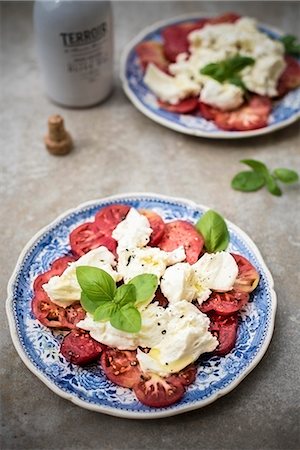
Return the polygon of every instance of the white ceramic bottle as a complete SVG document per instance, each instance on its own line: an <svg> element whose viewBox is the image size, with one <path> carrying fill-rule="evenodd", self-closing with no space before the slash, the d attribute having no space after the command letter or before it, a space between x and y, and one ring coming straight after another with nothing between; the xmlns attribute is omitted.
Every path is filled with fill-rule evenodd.
<svg viewBox="0 0 300 450"><path fill-rule="evenodd" d="M35 36L39 62L45 84L46 94L56 103L69 107L86 107L94 105L105 99L111 91L113 82L113 38L111 5L109 1L37 0L34 7L34 20Z"/></svg>

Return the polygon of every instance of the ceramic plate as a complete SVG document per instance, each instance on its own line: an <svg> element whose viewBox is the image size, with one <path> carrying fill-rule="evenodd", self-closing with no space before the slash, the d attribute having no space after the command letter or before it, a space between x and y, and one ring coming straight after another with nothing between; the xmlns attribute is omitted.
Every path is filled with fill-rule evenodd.
<svg viewBox="0 0 300 450"><path fill-rule="evenodd" d="M260 283L247 307L241 313L236 347L225 357L213 357L204 359L200 362L196 382L190 386L181 401L174 405L164 408L150 408L137 401L131 390L117 386L109 381L97 364L82 368L67 362L58 350L63 337L62 332L53 332L35 319L31 311L31 302L33 295L32 284L37 275L48 270L54 260L69 253L70 249L68 239L70 231L80 224L93 218L100 207L115 203L124 203L136 208L151 209L157 212L167 221L180 218L195 222L208 208L186 200L166 197L153 194L127 194L89 202L65 213L35 235L26 246L22 252L8 286L7 313L13 342L20 356L29 369L57 394L84 408L121 417L134 418L156 418L174 415L202 407L210 403L232 390L258 363L267 349L272 335L276 305L276 297L273 287L273 280L257 248L247 235L236 226L228 222L231 240L230 250L243 255L250 260L260 273Z"/></svg>
<svg viewBox="0 0 300 450"><path fill-rule="evenodd" d="M123 53L121 61L121 77L123 88L125 92L135 107L148 117L158 123L179 132L200 137L213 138L238 138L256 136L269 133L284 127L294 122L300 118L300 88L291 91L280 100L274 103L272 113L270 114L268 126L260 129L248 131L228 131L220 130L214 123L203 118L185 114L171 113L159 107L156 97L143 82L143 74L135 49L136 45L141 42L149 40L162 41L161 34L162 29L168 25L199 19L208 15L202 16L199 14L178 17L167 21L159 22L145 29L135 38L128 44ZM260 24L259 28L271 37L277 40L283 33L264 24Z"/></svg>

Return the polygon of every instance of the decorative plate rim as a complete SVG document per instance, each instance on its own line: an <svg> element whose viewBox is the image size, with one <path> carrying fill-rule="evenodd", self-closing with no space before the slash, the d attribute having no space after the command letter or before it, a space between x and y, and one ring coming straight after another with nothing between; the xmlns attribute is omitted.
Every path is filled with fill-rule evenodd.
<svg viewBox="0 0 300 450"><path fill-rule="evenodd" d="M126 74L127 60L130 53L135 46L148 34L160 28L182 20L195 19L203 17L213 17L212 14L207 13L201 12L179 15L171 18L158 21L140 31L124 48L121 55L120 66L120 74L119 74L124 92L136 108L146 116L155 122L172 130L185 134L197 137L201 137L215 139L232 139L254 137L270 133L286 127L300 119L300 112L297 112L287 119L285 119L278 123L269 125L266 127L255 130L243 131L219 131L215 133L199 130L195 128L187 128L181 125L176 124L172 120L166 119L153 112L144 105L130 88ZM262 22L258 22L259 25L271 31L280 35L285 35L283 31L275 27L269 25Z"/></svg>
<svg viewBox="0 0 300 450"><path fill-rule="evenodd" d="M269 284L271 305L270 320L267 331L260 349L246 368L244 372L226 386L206 399L197 401L189 405L184 405L180 406L176 409L150 412L135 412L123 410L103 405L98 405L90 403L80 399L74 394L68 393L58 387L39 370L34 365L27 355L20 341L16 328L16 322L14 317L12 308L13 304L13 287L18 275L24 259L28 252L39 238L62 220L70 215L100 202L108 202L146 198L150 200L158 200L170 202L176 202L194 209L198 209L205 211L210 209L206 206L181 197L174 197L155 193L143 192L135 193L123 193L96 199L81 203L77 207L69 209L64 212L51 222L39 230L27 243L21 252L7 286L6 313L8 318L9 328L12 340L16 350L22 360L31 372L35 375L50 389L59 396L68 400L79 406L89 410L108 414L117 417L137 419L152 419L172 416L204 407L230 392L253 370L263 357L270 343L273 334L277 303L277 298L274 288L274 284L272 276L264 261L262 256L256 245L246 233L229 220L225 219L227 224L244 240L254 254L262 268Z"/></svg>

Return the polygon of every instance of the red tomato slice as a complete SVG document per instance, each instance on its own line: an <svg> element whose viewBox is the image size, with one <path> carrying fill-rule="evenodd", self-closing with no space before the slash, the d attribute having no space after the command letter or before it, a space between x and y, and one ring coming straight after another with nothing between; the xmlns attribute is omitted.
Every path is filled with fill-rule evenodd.
<svg viewBox="0 0 300 450"><path fill-rule="evenodd" d="M174 379L174 377L162 378L157 375L145 375L143 374L140 382L136 383L133 387L136 396L140 402L146 405L151 407L155 407L159 408L168 406L177 402L185 393L185 389L182 383Z"/></svg>
<svg viewBox="0 0 300 450"><path fill-rule="evenodd" d="M192 97L180 101L179 103L173 105L169 103L168 103L158 100L160 107L170 112L172 112L182 114L186 114L192 112L197 108L198 104L198 99L196 98Z"/></svg>
<svg viewBox="0 0 300 450"><path fill-rule="evenodd" d="M226 112L221 111L217 113L214 120L217 126L222 129L230 131L245 131L257 129L267 126L269 114L272 106L271 101L268 97L254 95L247 104L243 105L234 111Z"/></svg>
<svg viewBox="0 0 300 450"><path fill-rule="evenodd" d="M244 257L240 255L232 253L232 257L233 256L238 266L239 270L237 278L234 284L234 289L241 292L250 293L256 288L259 282L259 275L257 271L249 261Z"/></svg>
<svg viewBox="0 0 300 450"><path fill-rule="evenodd" d="M104 372L108 378L110 380L116 384L124 387L131 388L133 387L133 385L139 382L141 374L138 361L136 357L136 351L123 351L116 349L110 348L106 348L103 352L101 358L101 365Z"/></svg>
<svg viewBox="0 0 300 450"><path fill-rule="evenodd" d="M206 25L207 24L216 24L229 23L233 23L237 21L241 16L235 13L229 12L230 13L225 13L215 18L207 19Z"/></svg>
<svg viewBox="0 0 300 450"><path fill-rule="evenodd" d="M165 231L163 236L161 240L158 244L159 248L166 251L170 251L174 250L183 244L186 254L186 261L193 265L197 261L202 250L204 244L204 240L201 234L198 233L192 224L183 220L175 220L177 221L170 222L165 225Z"/></svg>
<svg viewBox="0 0 300 450"><path fill-rule="evenodd" d="M130 206L120 204L116 204L105 207L98 212L95 217L95 223L98 229L106 236L111 236L112 232L120 222L124 220L130 210Z"/></svg>
<svg viewBox="0 0 300 450"><path fill-rule="evenodd" d="M199 102L198 105L201 116L207 120L214 120L218 112L220 112L222 111L218 109L206 104L202 102Z"/></svg>
<svg viewBox="0 0 300 450"><path fill-rule="evenodd" d="M75 261L75 258L72 256L63 256L54 261L51 265L51 270L56 271L56 270L60 272L61 275L64 271L69 265L69 263L71 263Z"/></svg>
<svg viewBox="0 0 300 450"><path fill-rule="evenodd" d="M73 253L78 257L80 257L91 250L99 247L104 246L108 248L111 252L115 254L117 244L115 240L110 236L106 236L102 231L99 231L95 223L96 222L86 222L73 230L70 234L70 245Z"/></svg>
<svg viewBox="0 0 300 450"><path fill-rule="evenodd" d="M43 325L52 328L65 329L69 330L75 328L77 323L84 318L86 314L79 302L74 303L66 308L61 307L53 303L45 292L41 290L32 300L32 311L36 319L40 321Z"/></svg>
<svg viewBox="0 0 300 450"><path fill-rule="evenodd" d="M167 59L172 62L175 62L177 55L181 53L188 52L189 45L187 35L192 31L197 29L201 29L206 23L206 19L195 22L187 22L179 24L172 25L165 27L162 31L162 35L164 43L164 53Z"/></svg>
<svg viewBox="0 0 300 450"><path fill-rule="evenodd" d="M195 381L197 373L197 369L195 365L191 364L179 372L169 377L168 378L169 381L171 379L177 382L180 382L183 386L187 386L191 384Z"/></svg>
<svg viewBox="0 0 300 450"><path fill-rule="evenodd" d="M75 261L74 257L70 256L63 256L54 261L51 265L51 268L46 272L42 274L41 274L35 279L33 287L34 291L37 296L41 294L43 296L45 292L43 288L42 289L42 285L47 283L50 279L52 277L57 275L61 275L68 266L70 262L74 262Z"/></svg>
<svg viewBox="0 0 300 450"><path fill-rule="evenodd" d="M232 290L228 292L223 293L213 292L209 298L198 307L204 313L214 311L218 314L223 316L230 315L238 311L246 305L249 299L249 294L245 292L241 292Z"/></svg>
<svg viewBox="0 0 300 450"><path fill-rule="evenodd" d="M283 95L289 91L295 88L300 86L300 65L298 61L294 58L290 56L286 56L285 61L287 65L284 71L279 79L277 89L279 97Z"/></svg>
<svg viewBox="0 0 300 450"><path fill-rule="evenodd" d="M101 344L94 340L88 333L78 329L72 330L69 334L65 336L62 342L60 350L62 354L69 362L82 366L89 364L93 362L98 359L102 350Z"/></svg>
<svg viewBox="0 0 300 450"><path fill-rule="evenodd" d="M139 210L139 213L143 214L148 219L150 226L153 230L150 236L149 246L157 246L158 243L161 239L164 233L165 228L165 224L162 218L156 213L152 211L148 210Z"/></svg>
<svg viewBox="0 0 300 450"><path fill-rule="evenodd" d="M237 314L234 314L225 318L221 316L215 315L210 316L211 323L210 324L210 330L217 338L219 342L218 347L214 350L213 354L215 355L224 356L230 352L234 348L236 341L237 332L238 324L238 318Z"/></svg>
<svg viewBox="0 0 300 450"><path fill-rule="evenodd" d="M161 43L154 41L146 41L142 42L136 46L135 50L140 60L143 69L145 69L149 63L152 63L162 70L167 72L168 63L165 57L163 47Z"/></svg>

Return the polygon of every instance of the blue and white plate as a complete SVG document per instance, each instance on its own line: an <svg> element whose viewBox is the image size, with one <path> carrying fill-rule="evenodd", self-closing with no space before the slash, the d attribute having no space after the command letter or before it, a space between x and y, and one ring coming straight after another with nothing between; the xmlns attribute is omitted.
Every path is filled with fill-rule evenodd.
<svg viewBox="0 0 300 450"><path fill-rule="evenodd" d="M256 136L266 134L285 127L300 118L300 88L294 90L285 95L281 100L274 102L272 113L270 114L268 126L260 129L248 131L225 131L220 129L212 122L198 116L168 112L160 107L155 96L143 82L143 73L135 49L138 44L143 41L154 40L160 42L162 41L161 33L163 28L169 25L182 23L188 21L194 21L208 16L202 16L198 13L191 16L182 16L165 21L158 22L139 33L126 47L123 52L121 60L121 70L120 75L124 91L136 108L152 120L162 125L179 132L199 137L214 138L238 138ZM285 33L270 27L264 24L259 24L260 29L271 37L277 39Z"/></svg>
<svg viewBox="0 0 300 450"><path fill-rule="evenodd" d="M276 297L273 287L273 280L257 248L247 235L236 226L227 221L231 237L230 250L243 255L250 260L260 273L260 282L251 300L242 312L239 325L236 346L226 357L213 357L200 360L196 382L189 386L185 395L177 404L164 408L150 408L141 404L135 397L131 390L117 386L109 381L97 364L82 368L67 362L58 350L63 337L63 332L53 331L37 322L31 311L31 302L33 295L33 282L37 275L48 270L53 261L69 252L69 233L80 224L92 219L101 207L116 203L124 203L136 208L151 209L157 212L167 221L180 218L195 222L208 209L187 200L167 197L151 194L125 194L92 201L66 212L36 234L25 247L20 256L8 287L7 312L13 342L20 356L29 369L57 394L84 408L121 417L134 418L157 418L174 415L202 407L231 391L253 369L263 356L269 344L273 330L276 305Z"/></svg>

